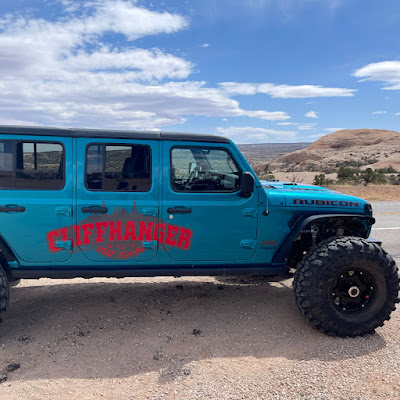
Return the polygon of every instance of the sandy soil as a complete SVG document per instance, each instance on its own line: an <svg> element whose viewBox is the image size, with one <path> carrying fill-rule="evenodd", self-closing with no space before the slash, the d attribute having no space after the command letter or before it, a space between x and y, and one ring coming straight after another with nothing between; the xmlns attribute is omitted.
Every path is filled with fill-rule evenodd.
<svg viewBox="0 0 400 400"><path fill-rule="evenodd" d="M319 174L321 172L275 172L272 174L276 177L275 178L281 181L290 182L295 182L303 184L313 184L313 183L315 176ZM333 179L335 180L337 176L336 172L335 174L325 174L326 178Z"/></svg>
<svg viewBox="0 0 400 400"><path fill-rule="evenodd" d="M329 188L347 194L363 198L369 201L400 201L400 185L370 185L366 186L360 185L335 185ZM275 178L281 181L288 181L286 182L296 181L300 184L313 184L314 176L319 173L313 172L302 172L290 173L278 172L274 174ZM336 174L327 174L326 177L330 179L336 179Z"/></svg>
<svg viewBox="0 0 400 400"><path fill-rule="evenodd" d="M0 370L12 364L20 364L15 371L7 372L7 380L0 384L0 400L87 399L361 399L400 399L400 383L398 369L400 362L400 311L394 312L391 320L373 336L351 339L330 338L312 329L296 309L290 281L266 282L249 279L238 280L190 277L184 278L77 279L62 281L44 279L22 282L13 289L9 310L0 328Z"/></svg>
<svg viewBox="0 0 400 400"><path fill-rule="evenodd" d="M351 195L365 199L369 201L400 201L400 185L371 185L365 186L359 185L361 186L336 186L332 187L332 189Z"/></svg>

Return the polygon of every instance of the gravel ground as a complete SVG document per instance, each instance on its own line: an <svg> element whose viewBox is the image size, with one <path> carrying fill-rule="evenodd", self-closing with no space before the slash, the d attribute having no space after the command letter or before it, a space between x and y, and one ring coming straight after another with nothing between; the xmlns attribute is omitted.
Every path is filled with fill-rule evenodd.
<svg viewBox="0 0 400 400"><path fill-rule="evenodd" d="M4 381L0 386L0 400L81 399L345 399L400 399L400 311L396 309L389 322L374 335L352 339L331 338L312 329L296 309L290 280L275 282L188 277L182 278L73 279L65 281L44 279L22 282L13 289L9 310L0 328L0 368Z"/></svg>

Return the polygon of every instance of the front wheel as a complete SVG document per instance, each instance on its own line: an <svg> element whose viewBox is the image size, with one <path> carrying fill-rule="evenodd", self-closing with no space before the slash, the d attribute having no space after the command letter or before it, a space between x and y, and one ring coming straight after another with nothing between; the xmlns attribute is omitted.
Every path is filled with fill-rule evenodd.
<svg viewBox="0 0 400 400"><path fill-rule="evenodd" d="M295 275L293 284L297 305L302 313L316 329L329 335L344 337L348 336L352 337L372 333L378 326L382 326L395 308L395 303L399 302L398 294L400 281L395 261L381 247L364 239L356 237L339 237L326 240L313 247L298 265Z"/></svg>

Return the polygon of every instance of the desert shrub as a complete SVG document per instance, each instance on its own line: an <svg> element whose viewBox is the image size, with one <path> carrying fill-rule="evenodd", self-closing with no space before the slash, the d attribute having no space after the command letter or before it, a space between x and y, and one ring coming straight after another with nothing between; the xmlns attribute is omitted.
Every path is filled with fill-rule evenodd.
<svg viewBox="0 0 400 400"><path fill-rule="evenodd" d="M338 168L337 177L337 183L342 184L356 184L360 182L361 178L361 172L359 168L355 168L346 166L342 166Z"/></svg>
<svg viewBox="0 0 400 400"><path fill-rule="evenodd" d="M399 173L396 177L396 175L393 174L389 176L388 180L389 184L394 185L400 185L400 175Z"/></svg>
<svg viewBox="0 0 400 400"><path fill-rule="evenodd" d="M325 172L323 173L326 174L331 174L336 172L336 168L330 167L331 166L326 166L322 168L321 167L321 171Z"/></svg>
<svg viewBox="0 0 400 400"><path fill-rule="evenodd" d="M290 177L289 181L293 183L299 183L303 182L304 178L305 177L302 177L298 174L295 173Z"/></svg>
<svg viewBox="0 0 400 400"><path fill-rule="evenodd" d="M387 180L385 174L381 171L383 170L377 170L373 171L371 168L367 168L366 170L361 172L360 177L361 177L361 181L366 185L371 184L369 183L376 184L383 184L387 183Z"/></svg>
<svg viewBox="0 0 400 400"><path fill-rule="evenodd" d="M369 163L365 161L355 160L346 160L348 161L338 162L336 164L336 168L347 167L352 167L357 168L367 164L369 164Z"/></svg>
<svg viewBox="0 0 400 400"><path fill-rule="evenodd" d="M314 179L313 184L319 186L329 186L334 184L335 183L333 179L326 178L326 175L322 173L318 175L315 175Z"/></svg>
<svg viewBox="0 0 400 400"><path fill-rule="evenodd" d="M394 174L398 172L398 171L391 166L390 166L386 168L382 168L375 171L378 171L385 174Z"/></svg>
<svg viewBox="0 0 400 400"><path fill-rule="evenodd" d="M259 175L258 176L260 180L267 180L271 181L272 180L276 180L275 176L273 175L275 174L270 173L269 174L265 174Z"/></svg>

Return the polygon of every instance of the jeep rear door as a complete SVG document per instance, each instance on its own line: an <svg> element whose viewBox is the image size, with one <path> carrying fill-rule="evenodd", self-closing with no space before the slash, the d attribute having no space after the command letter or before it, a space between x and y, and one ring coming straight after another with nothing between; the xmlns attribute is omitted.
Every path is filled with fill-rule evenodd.
<svg viewBox="0 0 400 400"><path fill-rule="evenodd" d="M63 236L59 228L72 226L73 186L72 138L64 137L17 135L5 135L0 140L0 233L2 237L20 259L30 263L40 263L44 265L54 262L67 261L71 256L71 252L67 250L68 242Z"/></svg>
<svg viewBox="0 0 400 400"><path fill-rule="evenodd" d="M243 197L240 190L241 175L245 167L235 155L235 150L227 143L218 143L163 141L163 177L162 218L169 223L164 234L164 247L173 259L179 261L208 261L233 262L252 258L255 252L257 224L258 196L256 189L250 197Z"/></svg>
<svg viewBox="0 0 400 400"><path fill-rule="evenodd" d="M74 247L80 249L88 260L97 264L108 262L131 265L137 263L151 261L157 256L158 242L153 237L159 218L159 193L160 181L159 154L160 140L142 140L102 138L76 138L77 173L77 202L74 232Z"/></svg>

